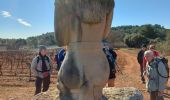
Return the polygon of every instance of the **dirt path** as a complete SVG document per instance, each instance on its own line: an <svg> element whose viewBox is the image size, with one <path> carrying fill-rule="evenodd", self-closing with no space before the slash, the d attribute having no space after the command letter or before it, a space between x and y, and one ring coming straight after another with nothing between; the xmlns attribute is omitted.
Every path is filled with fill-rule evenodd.
<svg viewBox="0 0 170 100"><path fill-rule="evenodd" d="M144 100L149 100L149 96L147 91L145 87L145 84L142 84L140 75L140 68L136 58L137 52L136 50L132 51L133 50L119 50L117 51L118 57L118 63L122 69L123 75L119 73L118 73L115 83L116 87L133 87L138 88L141 92L142 90L142 92L144 96ZM169 97L164 100L170 100L170 90L166 90L165 93L166 93L166 97ZM169 81L169 85L170 87L170 83ZM146 77L145 79L147 79Z"/></svg>
<svg viewBox="0 0 170 100"><path fill-rule="evenodd" d="M25 77L25 76L21 78L21 77L16 76L12 75L6 75L8 74L1 76L0 77L0 100L31 100L31 99L34 95L35 89L35 85L34 85L35 83L33 80L36 80L33 78L31 79L34 79L31 81L28 81L29 79L29 77ZM54 76L51 79L52 83L50 85L50 89L54 88L55 86L56 88L56 78L57 80L56 76L52 75Z"/></svg>
<svg viewBox="0 0 170 100"><path fill-rule="evenodd" d="M137 88L142 92L144 96L144 100L149 100L149 96L146 90L145 85L146 84L142 84L140 80L140 69L136 59L137 51L138 50L132 50L122 49L116 51L118 55L118 64L120 67L123 73L123 75L119 73L117 73L117 77L115 81L115 86L118 87L133 87ZM34 93L35 88L34 86L34 82L28 82L29 77L17 77L9 74L11 73L9 72L5 75L4 73L4 76L0 76L0 100L31 100L32 97ZM166 100L170 100L170 87L168 91L167 89L165 92L166 93L165 96L169 98L164 99ZM55 83L53 84L51 84L50 88L56 88L56 76L51 80ZM169 82L169 88L170 86L170 80Z"/></svg>

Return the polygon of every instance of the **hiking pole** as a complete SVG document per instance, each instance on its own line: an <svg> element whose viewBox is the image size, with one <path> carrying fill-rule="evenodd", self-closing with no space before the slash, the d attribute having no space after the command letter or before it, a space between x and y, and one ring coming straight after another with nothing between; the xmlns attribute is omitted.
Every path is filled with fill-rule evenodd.
<svg viewBox="0 0 170 100"><path fill-rule="evenodd" d="M116 60L115 62L116 68L118 72L120 72L123 76L123 73L120 68L121 67L117 64Z"/></svg>

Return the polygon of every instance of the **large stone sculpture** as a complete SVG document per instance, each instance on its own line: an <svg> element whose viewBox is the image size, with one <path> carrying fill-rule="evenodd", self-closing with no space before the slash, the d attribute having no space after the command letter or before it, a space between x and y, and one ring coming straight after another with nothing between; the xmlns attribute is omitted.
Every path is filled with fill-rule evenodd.
<svg viewBox="0 0 170 100"><path fill-rule="evenodd" d="M55 33L58 46L67 46L66 56L64 60L58 75L58 84L57 86L60 91L60 99L63 100L102 100L102 90L106 83L108 79L109 73L109 66L106 58L102 50L102 46L101 41L107 34L110 30L112 19L114 4L114 0L55 0Z"/></svg>

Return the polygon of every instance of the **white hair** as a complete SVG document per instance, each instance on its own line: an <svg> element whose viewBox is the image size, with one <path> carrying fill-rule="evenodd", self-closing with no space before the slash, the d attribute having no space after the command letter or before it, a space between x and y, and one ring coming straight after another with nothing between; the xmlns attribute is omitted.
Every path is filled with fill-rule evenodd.
<svg viewBox="0 0 170 100"><path fill-rule="evenodd" d="M153 51L149 50L145 51L144 55L145 57L148 56L152 56L153 58L154 54Z"/></svg>

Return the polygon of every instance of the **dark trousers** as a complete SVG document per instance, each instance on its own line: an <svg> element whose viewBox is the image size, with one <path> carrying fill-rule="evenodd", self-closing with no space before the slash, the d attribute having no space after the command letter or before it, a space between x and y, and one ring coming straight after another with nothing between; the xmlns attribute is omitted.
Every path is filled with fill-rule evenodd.
<svg viewBox="0 0 170 100"><path fill-rule="evenodd" d="M35 85L36 87L35 95L41 92L42 84L43 82L43 88L42 92L44 92L48 90L49 89L50 81L50 75L44 78L42 78L36 77Z"/></svg>
<svg viewBox="0 0 170 100"><path fill-rule="evenodd" d="M144 70L143 68L143 64L140 64L140 68L141 76L141 81L145 82L145 79L143 74Z"/></svg>
<svg viewBox="0 0 170 100"><path fill-rule="evenodd" d="M159 96L159 91L152 91L150 94L150 100L164 100L163 96Z"/></svg>

